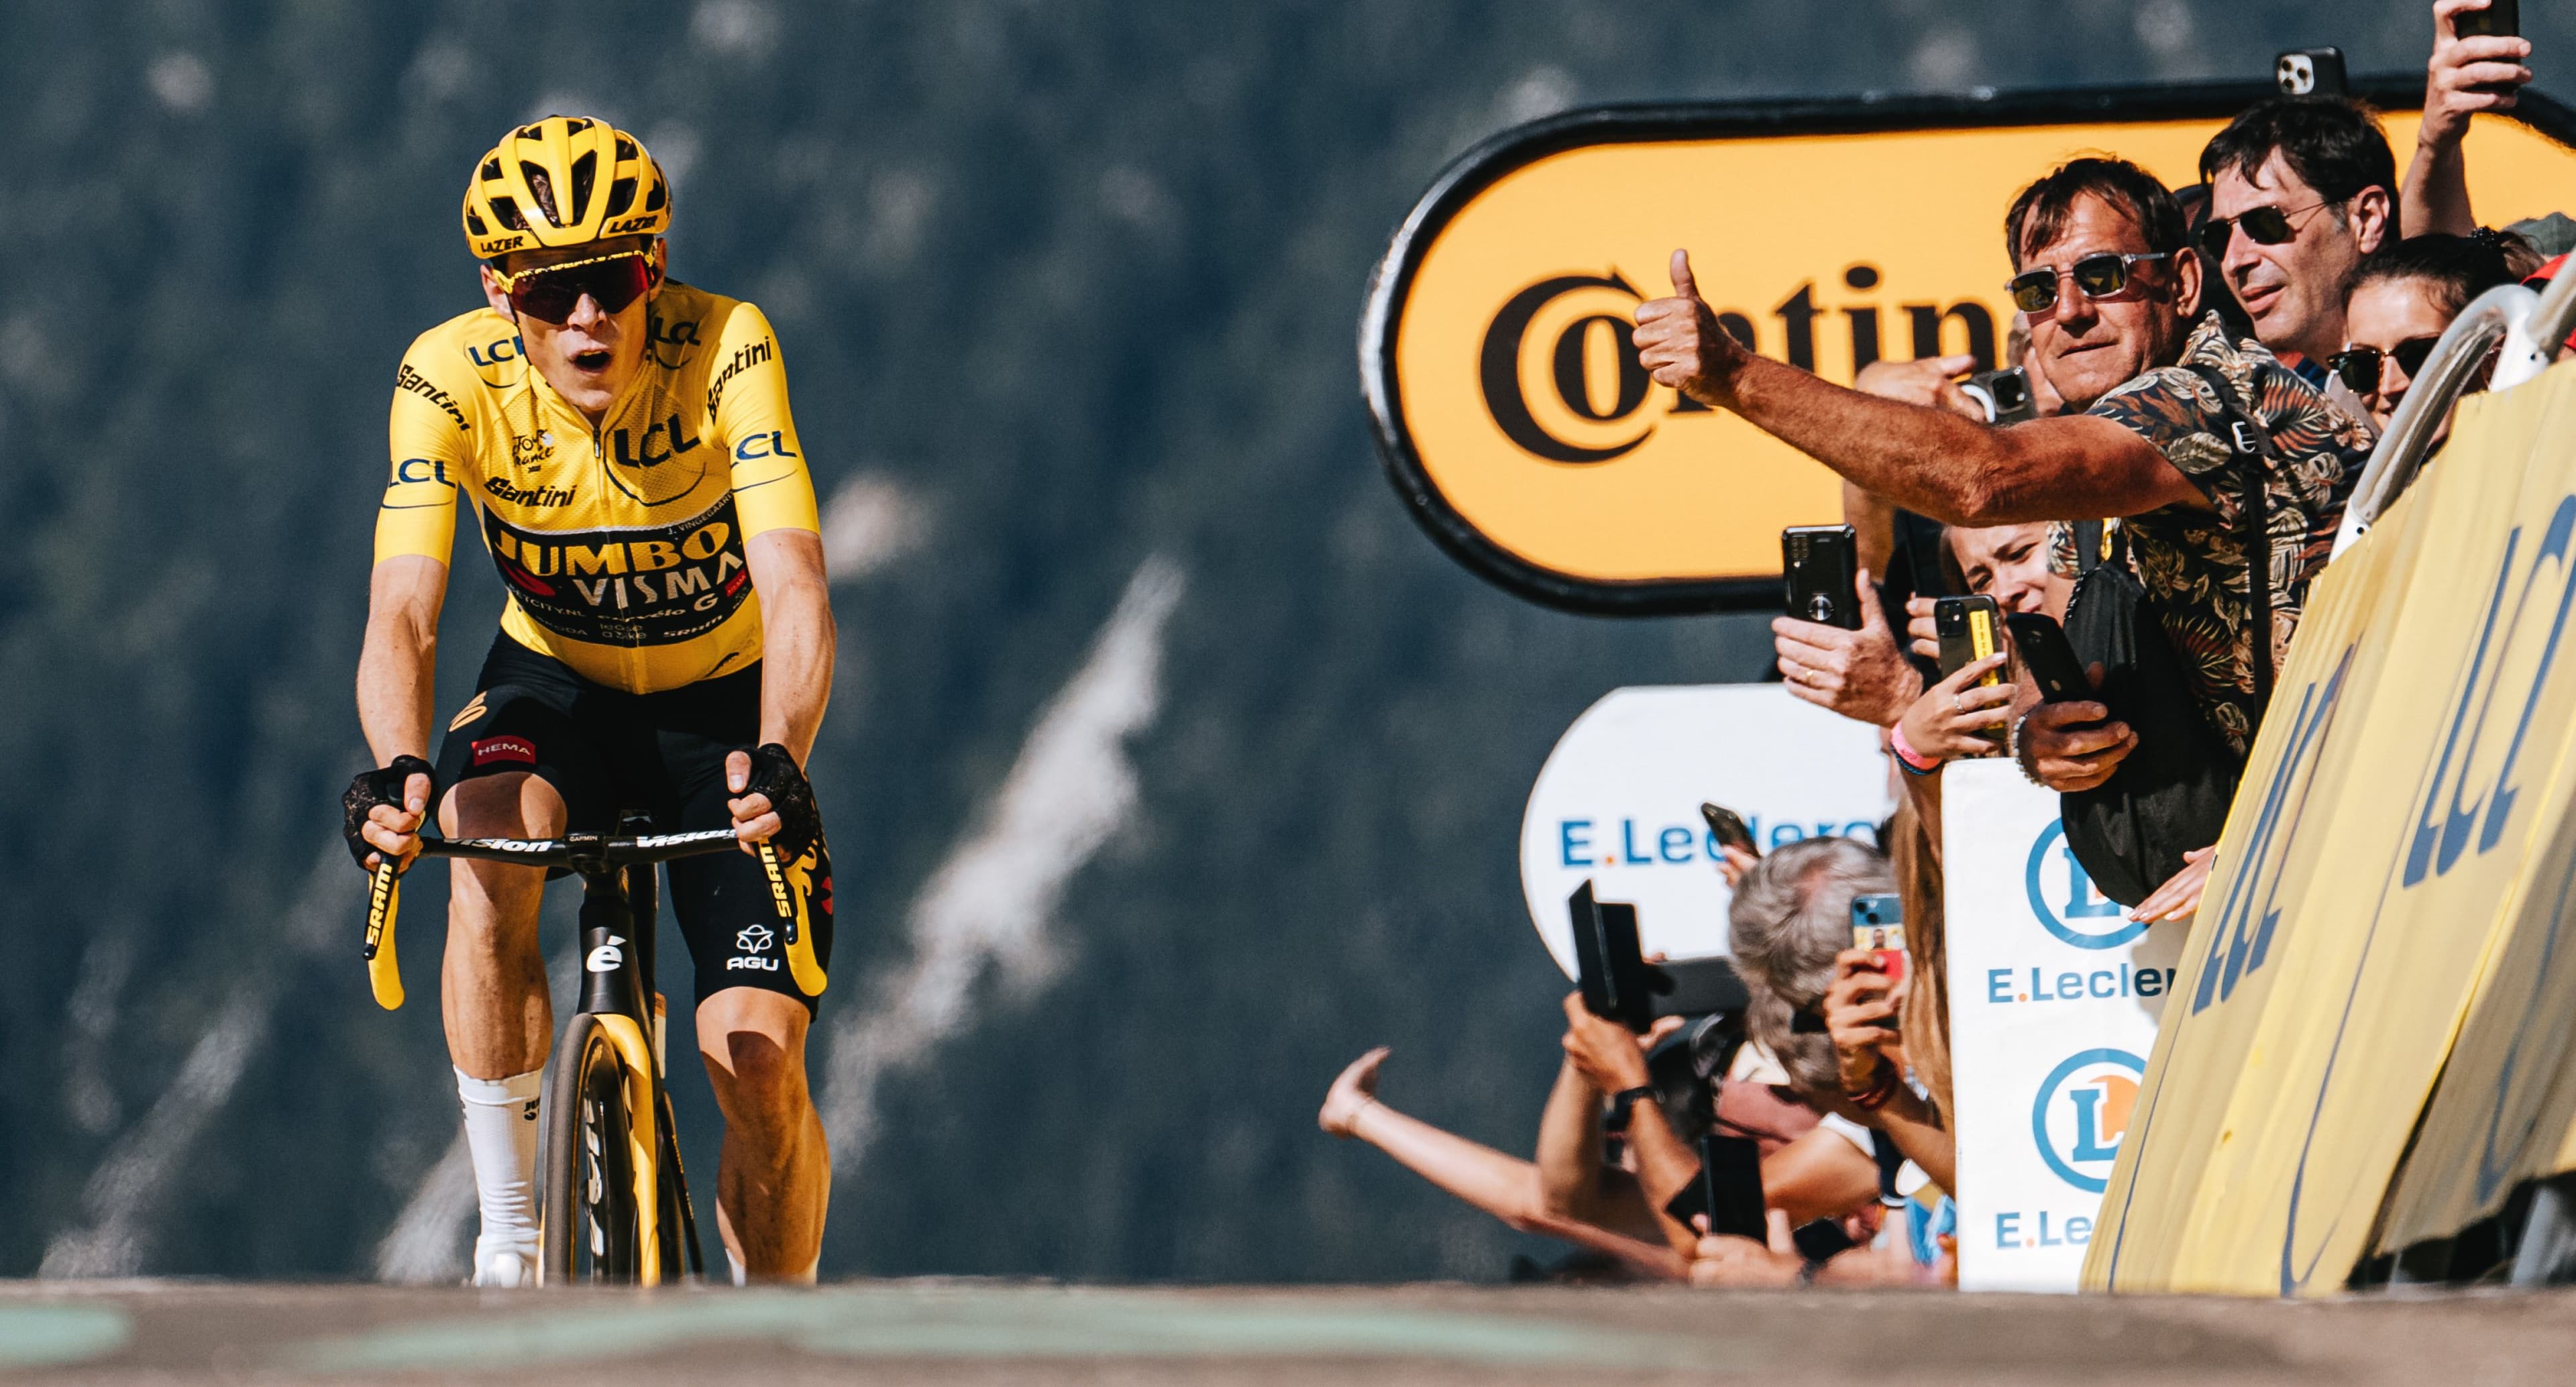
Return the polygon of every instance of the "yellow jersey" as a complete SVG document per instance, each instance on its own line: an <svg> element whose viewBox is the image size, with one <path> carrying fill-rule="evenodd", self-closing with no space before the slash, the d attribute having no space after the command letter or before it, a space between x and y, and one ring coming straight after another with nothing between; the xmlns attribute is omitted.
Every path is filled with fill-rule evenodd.
<svg viewBox="0 0 2576 1387"><path fill-rule="evenodd" d="M743 549L749 537L782 527L818 531L817 505L790 412L784 369L771 325L754 305L668 280L651 302L644 366L595 427L527 365L513 323L486 307L454 318L417 337L399 365L389 424L391 471L376 526L375 561L409 554L450 561L460 493L470 501L509 597L501 628L513 639L606 686L639 693L669 689L742 669L762 655L761 621Z"/></svg>

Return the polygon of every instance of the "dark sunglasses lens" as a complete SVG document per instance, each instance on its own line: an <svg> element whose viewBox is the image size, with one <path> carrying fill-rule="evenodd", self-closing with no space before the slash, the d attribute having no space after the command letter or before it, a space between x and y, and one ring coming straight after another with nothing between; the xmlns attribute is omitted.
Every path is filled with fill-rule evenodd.
<svg viewBox="0 0 2576 1387"><path fill-rule="evenodd" d="M2276 208L2260 207L2244 212L2238 220L2249 237L2259 245L2276 245L2288 242L2294 234L2286 215Z"/></svg>
<svg viewBox="0 0 2576 1387"><path fill-rule="evenodd" d="M2128 285L2128 266L2118 255L2089 256L2072 266L2072 276L2078 288L2088 297L2101 298L2121 293Z"/></svg>
<svg viewBox="0 0 2576 1387"><path fill-rule="evenodd" d="M621 312L643 294L649 283L649 269L641 257L623 257L617 260L555 272L537 272L520 280L509 296L515 309L549 323L563 323L573 314L582 295L590 295L605 313Z"/></svg>
<svg viewBox="0 0 2576 1387"><path fill-rule="evenodd" d="M2400 344L2389 352L2410 378L2420 373L2433 350L2438 344L2438 338L2426 337L2409 340Z"/></svg>
<svg viewBox="0 0 2576 1387"><path fill-rule="evenodd" d="M2213 260L2223 260L2232 239L2234 223L2226 219L2214 219L2201 227L2195 234L2196 244L2203 254Z"/></svg>
<svg viewBox="0 0 2576 1387"><path fill-rule="evenodd" d="M2372 393L2377 389L2381 354L2377 349L2362 348L2339 353L2328 359L2328 366L2347 388L2358 394Z"/></svg>
<svg viewBox="0 0 2576 1387"><path fill-rule="evenodd" d="M2036 270L2016 277L2008 283L2008 288L2016 308L2023 312L2035 314L2047 312L2055 306L2058 297L2056 273L2050 270Z"/></svg>

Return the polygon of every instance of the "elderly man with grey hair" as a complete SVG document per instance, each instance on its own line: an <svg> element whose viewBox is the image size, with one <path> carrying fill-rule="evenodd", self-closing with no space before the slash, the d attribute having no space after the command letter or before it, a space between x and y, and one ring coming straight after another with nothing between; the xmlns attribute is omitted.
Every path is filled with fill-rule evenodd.
<svg viewBox="0 0 2576 1387"><path fill-rule="evenodd" d="M1752 996L1746 1022L1748 1038L1778 1060L1796 1094L1874 1158L1882 1140L1946 1190L1953 1187L1953 1143L1933 1106L1904 1081L1903 1053L1893 1025L1899 996L1863 951L1851 950L1851 904L1857 896L1894 892L1896 881L1886 859L1869 845L1844 837L1798 840L1761 859L1738 883L1729 913L1734 961ZM1730 1236L1703 1237L1692 1272L1695 1281L1718 1286L1885 1278L1883 1269L1809 1265L1785 1246L1776 1228L1772 1247ZM1862 987L1864 972L1878 985Z"/></svg>

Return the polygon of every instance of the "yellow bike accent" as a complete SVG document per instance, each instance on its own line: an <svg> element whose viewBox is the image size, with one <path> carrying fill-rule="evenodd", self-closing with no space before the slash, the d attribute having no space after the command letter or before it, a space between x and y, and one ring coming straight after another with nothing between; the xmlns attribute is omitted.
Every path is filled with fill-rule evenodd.
<svg viewBox="0 0 2576 1387"><path fill-rule="evenodd" d="M650 1040L630 1016L597 1013L595 1021L617 1049L623 1062L629 1112L628 1138L637 1212L638 1284L652 1287L661 1283L659 1232L658 1112L653 1093L653 1053Z"/></svg>
<svg viewBox="0 0 2576 1387"><path fill-rule="evenodd" d="M404 1004L405 994L396 957L394 928L399 904L399 876L395 863L385 859L373 870L364 947L364 955L373 996L383 1010L398 1010Z"/></svg>
<svg viewBox="0 0 2576 1387"><path fill-rule="evenodd" d="M827 974L816 958L809 927L806 904L811 868L817 857L811 848L790 867L784 866L772 842L764 840L758 844L758 855L772 893L773 904L786 930L785 953L791 977L804 996L820 996L827 986Z"/></svg>

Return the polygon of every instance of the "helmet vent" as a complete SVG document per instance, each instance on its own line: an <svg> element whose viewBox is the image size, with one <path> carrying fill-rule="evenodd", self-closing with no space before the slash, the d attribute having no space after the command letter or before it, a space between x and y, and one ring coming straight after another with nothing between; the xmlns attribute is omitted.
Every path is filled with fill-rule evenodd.
<svg viewBox="0 0 2576 1387"><path fill-rule="evenodd" d="M489 226L469 207L465 214L466 227L471 235L481 237L489 234Z"/></svg>
<svg viewBox="0 0 2576 1387"><path fill-rule="evenodd" d="M585 152L574 160L571 168L572 188L571 216L565 225L578 225L584 221L591 195L595 186L596 152Z"/></svg>
<svg viewBox="0 0 2576 1387"><path fill-rule="evenodd" d="M652 182L645 199L644 207L646 212L655 212L661 210L666 201L666 184L657 176Z"/></svg>
<svg viewBox="0 0 2576 1387"><path fill-rule="evenodd" d="M615 140L614 151L614 158L621 162L634 159L639 151L632 140L621 136Z"/></svg>
<svg viewBox="0 0 2576 1387"><path fill-rule="evenodd" d="M506 196L497 196L489 199L493 215L503 226L516 230L527 231L532 229L518 207L514 198Z"/></svg>
<svg viewBox="0 0 2576 1387"><path fill-rule="evenodd" d="M543 216L551 225L562 226L567 223L559 212L550 178L544 169L531 162L521 161L520 171Z"/></svg>
<svg viewBox="0 0 2576 1387"><path fill-rule="evenodd" d="M636 180L630 177L616 180L610 187L605 216L611 218L623 217L630 209L635 198Z"/></svg>
<svg viewBox="0 0 2576 1387"><path fill-rule="evenodd" d="M483 179L493 181L499 180L504 176L500 160L496 157L487 160L480 171L480 175Z"/></svg>

